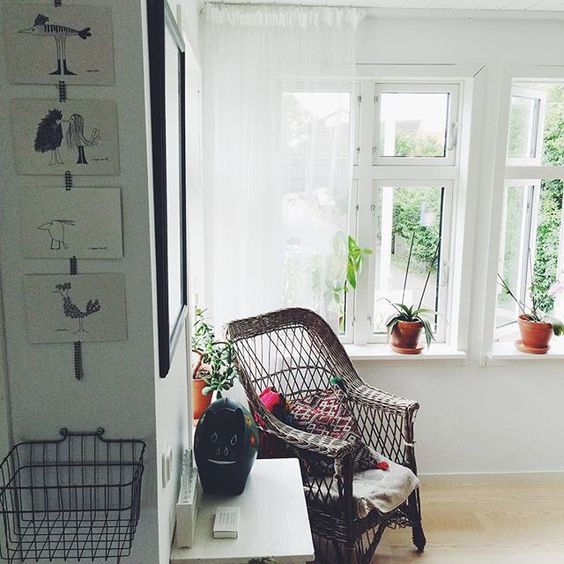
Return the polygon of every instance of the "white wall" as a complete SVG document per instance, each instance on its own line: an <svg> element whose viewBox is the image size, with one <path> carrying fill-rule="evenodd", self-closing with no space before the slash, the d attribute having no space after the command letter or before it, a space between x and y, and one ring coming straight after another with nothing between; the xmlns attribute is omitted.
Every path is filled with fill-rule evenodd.
<svg viewBox="0 0 564 564"><path fill-rule="evenodd" d="M151 159L146 0L73 0L72 4L109 5L113 6L116 85L109 87L73 86L69 88L69 98L107 97L117 99L120 146L121 175L114 177L75 177L75 186L121 186L124 232L124 259L114 261L78 260L78 272L119 272L125 274L127 304L128 338L125 342L83 344L84 379L80 382L73 377L73 344L32 345L27 341L22 282L25 273L68 273L69 261L24 259L19 244L18 192L25 186L63 186L63 179L56 177L25 177L15 175L8 106L14 97L57 97L53 86L9 85L6 80L5 57L0 56L0 253L2 257L1 281L6 345L6 359L14 440L56 437L61 426L82 431L104 426L109 437L141 438L148 443L142 497L141 519L129 561L138 564L168 563L174 522L173 515L179 482L174 478L164 490L161 485L160 466L161 454L169 443L172 447L176 472L183 450L189 445L191 421L188 412L186 330L181 336L168 378L162 381L158 376L157 363L154 237L152 206L153 193ZM189 42L198 45L197 9L193 0L182 0L183 26L190 35ZM5 455L3 420L2 366L0 361L0 455ZM198 88L191 86L189 96Z"/></svg>
<svg viewBox="0 0 564 564"><path fill-rule="evenodd" d="M4 330L2 301L1 296L1 286L0 288L0 452L3 456L8 452L11 442L11 434L10 430L11 424L9 412L8 387L7 376L6 354Z"/></svg>
<svg viewBox="0 0 564 564"><path fill-rule="evenodd" d="M477 93L485 105L477 108L482 132L472 143L474 164L470 171L472 179L468 188L470 205L469 231L475 233L469 293L470 301L468 360L464 363L457 361L378 362L366 361L355 363L359 372L370 384L420 401L421 408L416 427L417 453L420 472L427 473L545 471L564 471L564 451L560 446L564 432L561 399L564 395L564 362L538 359L530 362L516 361L502 365L481 366L480 357L485 281L485 261L489 251L490 203L494 188L492 174L496 131L493 127L497 111L496 90L504 65L564 65L564 36L561 22L509 20L391 20L368 19L361 25L358 44L358 60L363 63L382 64L467 64L486 65L478 77Z"/></svg>

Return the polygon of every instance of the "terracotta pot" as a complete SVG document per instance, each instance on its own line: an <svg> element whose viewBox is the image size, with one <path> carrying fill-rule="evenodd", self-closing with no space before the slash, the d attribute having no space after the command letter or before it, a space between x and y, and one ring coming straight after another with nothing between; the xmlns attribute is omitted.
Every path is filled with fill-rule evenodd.
<svg viewBox="0 0 564 564"><path fill-rule="evenodd" d="M423 328L423 324L419 321L412 322L402 321L398 321L391 333L391 348L395 351L404 354L418 354L422 352L423 348L419 343Z"/></svg>
<svg viewBox="0 0 564 564"><path fill-rule="evenodd" d="M202 390L207 385L204 379L200 378L194 378L192 381L192 389L193 409L194 419L200 419L204 412L210 404L212 399L212 394L203 395Z"/></svg>
<svg viewBox="0 0 564 564"><path fill-rule="evenodd" d="M548 351L550 347L549 343L553 334L552 323L530 321L521 315L518 319L518 325L520 330L521 338L520 349L526 352L536 354L544 354Z"/></svg>

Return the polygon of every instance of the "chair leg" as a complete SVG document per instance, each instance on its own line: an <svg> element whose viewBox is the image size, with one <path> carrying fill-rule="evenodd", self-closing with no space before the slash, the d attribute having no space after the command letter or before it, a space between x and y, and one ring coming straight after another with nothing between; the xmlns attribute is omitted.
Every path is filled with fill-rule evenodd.
<svg viewBox="0 0 564 564"><path fill-rule="evenodd" d="M344 555L343 557L343 551L340 543L334 540L332 542L335 552L335 561L339 564L347 564L348 560ZM346 549L345 550L345 554L347 554Z"/></svg>
<svg viewBox="0 0 564 564"><path fill-rule="evenodd" d="M387 528L387 524L381 523L375 533L371 542L363 556L362 562L368 564L370 563L382 538L383 534Z"/></svg>
<svg viewBox="0 0 564 564"><path fill-rule="evenodd" d="M419 525L414 526L412 530L412 534L413 542L416 547L418 552L422 553L426 544L426 539L421 523L417 524Z"/></svg>

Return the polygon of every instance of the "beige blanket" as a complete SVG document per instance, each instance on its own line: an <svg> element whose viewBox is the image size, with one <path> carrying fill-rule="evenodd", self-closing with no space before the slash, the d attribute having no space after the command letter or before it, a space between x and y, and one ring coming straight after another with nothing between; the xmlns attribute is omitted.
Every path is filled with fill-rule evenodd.
<svg viewBox="0 0 564 564"><path fill-rule="evenodd" d="M404 502L419 484L419 480L411 470L380 455L376 455L378 461L386 461L389 466L388 470L371 469L356 473L353 478L353 497L355 502L358 518L365 518L374 508L384 514L391 512ZM338 502L338 491L337 480L328 476L325 481L333 501Z"/></svg>

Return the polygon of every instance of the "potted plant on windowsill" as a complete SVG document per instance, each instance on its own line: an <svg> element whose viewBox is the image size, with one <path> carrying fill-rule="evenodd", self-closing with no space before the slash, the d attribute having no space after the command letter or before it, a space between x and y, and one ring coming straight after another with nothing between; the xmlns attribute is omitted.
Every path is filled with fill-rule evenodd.
<svg viewBox="0 0 564 564"><path fill-rule="evenodd" d="M196 308L192 339L192 351L199 357L192 372L193 380L192 394L194 418L199 419L212 400L214 392L218 398L222 398L222 392L231 388L237 375L233 359L233 344L229 341L216 341L214 328L205 318L205 311L200 308Z"/></svg>
<svg viewBox="0 0 564 564"><path fill-rule="evenodd" d="M420 345L421 335L424 331L427 348L435 338L430 321L426 316L430 314L435 315L435 311L429 308L421 307L432 271L439 252L440 240L438 242L432 259L428 267L425 283L418 303L409 305L404 303L406 289L413 250L415 231L412 236L403 285L401 303L394 303L384 298L394 309L395 313L387 319L386 325L389 342L393 351L402 354L420 354L424 347Z"/></svg>
<svg viewBox="0 0 564 564"><path fill-rule="evenodd" d="M564 290L564 285L559 281L555 282L548 290L544 290L540 285L533 282L529 288L530 306L518 299L498 272L499 282L503 289L516 303L520 312L517 321L521 337L515 344L516 348L522 352L533 354L546 354L550 348L550 341L553 334L557 336L564 334L564 325L558 320L542 312L539 307L539 302L546 302L548 297L553 297Z"/></svg>

